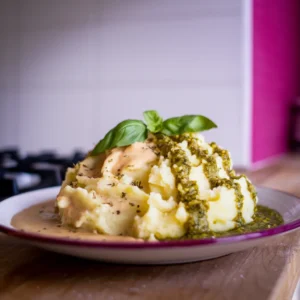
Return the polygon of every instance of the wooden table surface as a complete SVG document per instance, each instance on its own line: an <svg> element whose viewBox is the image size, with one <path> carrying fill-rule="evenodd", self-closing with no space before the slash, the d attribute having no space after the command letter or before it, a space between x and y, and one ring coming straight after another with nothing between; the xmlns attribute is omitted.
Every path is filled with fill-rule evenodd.
<svg viewBox="0 0 300 300"><path fill-rule="evenodd" d="M178 265L160 266L137 266L108 264L65 256L49 252L23 244L17 240L0 234L0 299L122 299L126 298L135 299L250 299L291 299L300 274L300 230L287 235L270 239L267 244L245 251L219 258L201 262ZM300 196L300 156L288 156L270 167L248 174L256 184L283 190Z"/></svg>

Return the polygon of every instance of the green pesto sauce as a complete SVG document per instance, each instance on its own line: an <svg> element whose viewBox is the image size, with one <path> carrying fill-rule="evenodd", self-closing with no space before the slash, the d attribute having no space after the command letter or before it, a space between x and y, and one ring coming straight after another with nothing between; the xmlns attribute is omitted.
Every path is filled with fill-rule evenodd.
<svg viewBox="0 0 300 300"><path fill-rule="evenodd" d="M215 177L210 179L210 184L212 189L219 186L223 186L229 189L234 189L235 193L235 198L237 211L237 215L234 220L237 224L237 226L242 226L245 222L245 221L242 215L242 212L244 197L241 191L241 188L239 183L234 182L233 178L228 179L224 178L219 178Z"/></svg>
<svg viewBox="0 0 300 300"><path fill-rule="evenodd" d="M208 178L210 185L212 189L219 186L224 186L229 189L233 188L235 192L237 212L237 217L233 220L236 221L237 225L240 226L245 223L242 214L242 210L244 197L241 191L241 188L239 184L233 181L234 178L226 179L222 179L218 177L218 168L215 156L209 155L207 150L201 150L195 137L191 135L185 135L185 139L188 141L188 145L191 152L194 155L201 161L203 167L204 175ZM230 172L231 163L229 154L227 150L219 148L215 143L211 143L210 145L213 151L213 154L218 154L222 158L223 166L224 170L228 173Z"/></svg>
<svg viewBox="0 0 300 300"><path fill-rule="evenodd" d="M284 223L282 216L276 211L267 207L261 205L257 205L256 208L257 208L251 223L241 225L240 227L224 232L206 232L193 235L194 236L188 235L184 236L182 239L192 238L193 239L205 238L214 237L219 237L232 236L247 233L255 232L276 227Z"/></svg>
<svg viewBox="0 0 300 300"><path fill-rule="evenodd" d="M230 171L231 165L230 156L228 151L224 149L219 148L215 142L213 142L209 144L212 147L213 151L213 153L217 153L222 159L223 163L223 166L224 170L228 173Z"/></svg>
<svg viewBox="0 0 300 300"><path fill-rule="evenodd" d="M278 212L263 206L256 206L256 191L254 187L245 175L236 175L234 170L231 169L231 165L230 156L227 150L219 148L214 142L210 144L213 150L211 156L206 149L201 149L196 138L191 134L186 134L170 137L160 134L156 134L157 145L162 155L170 160L171 168L175 178L178 191L178 200L184 203L190 216L187 225L187 230L186 235L182 238L199 238L225 236L233 235L275 227L283 223L283 219ZM200 199L198 187L195 181L189 180L189 176L192 166L184 150L182 150L178 144L185 140L188 144L188 148L192 155L196 155L210 184L211 189L221 186L227 187L229 189L234 189L237 211L237 215L234 220L236 223L236 228L226 232L212 232L209 228L207 218L207 213L209 206L208 201ZM237 180L245 178L248 190L255 204L254 221L246 225L242 213L244 197L241 191L241 187ZM224 168L230 179L218 177L218 167L215 154L219 155L222 159Z"/></svg>
<svg viewBox="0 0 300 300"><path fill-rule="evenodd" d="M198 186L195 181L189 180L189 176L191 168L191 164L184 150L179 147L176 141L169 137L161 134L157 134L157 145L160 151L161 155L170 160L171 168L173 173L175 177L178 194L178 200L185 203L188 212L190 216L187 222L187 231L189 235L193 235L202 232L208 232L209 230L206 214L208 207L207 201L200 200Z"/></svg>
<svg viewBox="0 0 300 300"><path fill-rule="evenodd" d="M250 192L251 196L252 199L255 204L256 204L257 198L257 193L255 188L253 184L247 179L246 179L248 191Z"/></svg>
<svg viewBox="0 0 300 300"><path fill-rule="evenodd" d="M175 176L176 184L179 193L178 200L184 202L186 206L190 216L187 227L188 235L193 235L202 232L210 232L207 220L208 201L199 199L199 191L196 182L188 179L190 172L192 166L185 152L177 145L183 141L187 141L190 152L198 158L199 162L203 167L203 171L209 182L212 189L219 186L224 186L235 191L235 195L237 211L237 215L234 220L238 227L243 225L245 222L243 218L242 212L244 197L241 191L240 183L233 181L244 176L236 176L235 172L230 169L231 165L230 157L228 151L220 148L214 143L209 144L214 152L210 156L207 150L203 149L199 146L197 138L192 134L188 133L170 137L160 134L156 134L159 149L162 155L170 160L172 172ZM223 166L229 177L229 179L218 178L218 168L215 153L222 158ZM256 194L255 189L245 176L248 188L252 196L253 200L256 205Z"/></svg>

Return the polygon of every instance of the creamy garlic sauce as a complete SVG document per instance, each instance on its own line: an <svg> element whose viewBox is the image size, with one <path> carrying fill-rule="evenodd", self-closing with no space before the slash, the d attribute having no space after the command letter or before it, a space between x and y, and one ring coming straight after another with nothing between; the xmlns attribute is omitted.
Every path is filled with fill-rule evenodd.
<svg viewBox="0 0 300 300"><path fill-rule="evenodd" d="M51 237L66 238L74 240L79 240L106 241L110 242L111 241L124 242L131 241L144 242L140 239L136 239L132 237L124 236L115 236L103 235L96 233L86 231L82 229L79 229L63 226L60 223L59 217L54 211L54 206L55 200L51 200L43 203L32 206L22 211L17 214L12 218L11 225L15 228L23 231L29 233L33 233Z"/></svg>
<svg viewBox="0 0 300 300"><path fill-rule="evenodd" d="M102 168L102 173L109 172L115 175L121 173L125 170L131 169L135 170L141 168L146 164L154 163L157 159L157 155L155 153L152 148L155 145L139 142L137 142L125 148L121 148L113 149L110 154L107 158Z"/></svg>

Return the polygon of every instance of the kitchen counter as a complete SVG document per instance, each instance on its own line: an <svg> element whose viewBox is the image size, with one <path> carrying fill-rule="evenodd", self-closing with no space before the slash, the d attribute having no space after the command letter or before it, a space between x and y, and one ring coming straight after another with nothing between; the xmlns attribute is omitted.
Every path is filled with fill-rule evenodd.
<svg viewBox="0 0 300 300"><path fill-rule="evenodd" d="M0 299L121 299L125 298L136 299L262 299L291 299L300 274L300 230L283 236L278 236L267 240L265 244L245 251L206 261L179 265L159 266L137 266L108 264L60 255L42 250L24 244L19 241L1 234L0 239ZM271 166L258 171L249 173L249 177L257 184L282 190L300 196L300 156L291 155L284 158Z"/></svg>

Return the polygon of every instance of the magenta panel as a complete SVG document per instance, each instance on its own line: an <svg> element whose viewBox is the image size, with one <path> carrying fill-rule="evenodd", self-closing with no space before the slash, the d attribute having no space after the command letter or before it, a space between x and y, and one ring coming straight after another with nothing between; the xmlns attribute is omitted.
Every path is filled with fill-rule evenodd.
<svg viewBox="0 0 300 300"><path fill-rule="evenodd" d="M253 0L253 89L252 152L252 162L260 161L287 151L287 140L289 116L289 106L296 96L300 96L300 20L300 0Z"/></svg>

